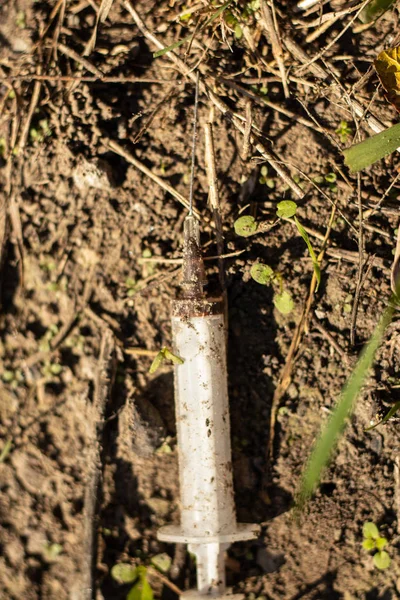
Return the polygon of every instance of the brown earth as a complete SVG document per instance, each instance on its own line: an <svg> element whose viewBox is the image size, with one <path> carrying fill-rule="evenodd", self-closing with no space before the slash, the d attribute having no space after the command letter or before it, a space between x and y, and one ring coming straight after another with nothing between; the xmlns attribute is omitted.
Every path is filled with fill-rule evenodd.
<svg viewBox="0 0 400 600"><path fill-rule="evenodd" d="M55 3L44 0L4 0L0 7L0 189L8 214L2 264L0 373L0 431L3 449L10 439L11 448L0 464L0 597L5 600L81 600L88 548L87 503L96 457L96 432L100 442L101 473L94 526L97 545L96 599L122 600L130 589L114 581L109 572L116 562L149 565L155 555L166 552L173 558L165 583L153 573L149 578L157 598L177 598L167 581L185 590L194 584L195 568L183 549L156 541L157 527L180 518L171 366L165 365L152 376L147 372L157 349L170 345L169 303L178 290L177 264L140 261L142 257L179 258L185 210L173 197L106 146L107 138L115 141L183 195L188 196L193 87L165 57L152 59L153 46L144 38L121 3L114 2L86 64L79 59L95 25L95 2L66 1L51 15ZM396 318L389 327L372 374L332 464L325 473L321 487L298 523L289 510L314 438L330 412L360 350L373 331L390 293L390 268L398 218L396 182L378 210L364 224L365 256L371 259L360 294L354 346L350 343L351 315L357 287L359 226L356 177L348 174L339 149L352 142L352 133L344 143L335 131L342 119L355 131L356 125L344 99L346 91L389 126L397 118L378 90L375 73L354 90L380 50L395 42L399 15L394 8L367 30L357 33L358 20L316 62L334 74L330 80L319 80L286 52L284 61L291 77L289 99L285 100L268 40L253 16L249 17L250 38L237 39L221 19L195 37L186 62L208 76L232 111L245 115L246 97L214 78L224 77L261 96L260 86L268 87L268 100L293 112L289 117L253 100L252 115L267 148L272 148L308 194L299 203L299 219L320 237L310 236L316 250L320 249L334 202L338 206L329 240L331 251L322 262L322 283L314 298L308 324L293 367L292 380L279 405L273 457L267 458L272 399L310 286L313 269L303 240L289 222L280 221L270 230L245 239L236 236L232 226L241 209L262 221L273 221L277 202L296 198L270 166L268 170L269 186L258 182L263 161L253 146L250 157L242 159L242 137L229 119L214 111L214 137L226 252L245 251L225 260L229 306L229 355L232 446L238 519L262 524L262 534L256 542L235 544L227 554L227 582L250 599L388 599L400 597L399 535L398 426L394 420L366 434L368 422L398 399L399 325ZM193 31L193 22L174 22L184 3L142 0L134 5L148 27L166 45ZM314 41L305 42L311 29L293 26L294 19L315 21L319 12L303 17L285 0L276 4L282 36L291 35L312 58L339 34L354 13L344 16ZM204 163L203 123L210 118L211 100L201 94L195 200L202 217L205 255L217 254L207 201L208 187ZM296 303L293 312L284 317L272 305L272 291L250 279L250 267L257 258L279 270ZM395 154L361 173L363 209L376 205L394 179L398 159ZM381 572L374 568L371 555L362 549L362 525L373 520L389 540L390 568ZM59 81L59 75L75 77L78 72L97 81ZM124 76L123 83L101 81L95 69L110 77ZM109 332L115 346L110 355L101 351ZM27 76L50 73L48 80L35 84ZM366 120L356 119L362 136L370 132ZM102 396L106 400L104 429L99 421ZM126 81L130 77L160 80L151 82ZM333 172L338 179L331 184L323 178ZM246 80L262 77L255 89ZM309 182L321 177L320 191ZM330 2L328 8L344 7L342 2ZM184 59L186 46L175 51Z"/></svg>

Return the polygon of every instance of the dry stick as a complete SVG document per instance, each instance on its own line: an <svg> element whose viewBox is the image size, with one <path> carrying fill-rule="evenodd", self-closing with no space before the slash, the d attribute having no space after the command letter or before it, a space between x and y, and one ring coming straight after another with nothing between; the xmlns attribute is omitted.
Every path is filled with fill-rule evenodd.
<svg viewBox="0 0 400 600"><path fill-rule="evenodd" d="M359 259L358 252L353 251L349 251L341 248L335 247L329 247L326 251L327 255L333 258L346 261L354 264L358 264ZM390 263L384 259L374 256L374 267L378 268L386 273L390 273Z"/></svg>
<svg viewBox="0 0 400 600"><path fill-rule="evenodd" d="M59 42L58 48L62 53L78 63L83 65L87 70L95 75L100 79L105 76L104 75L101 70L100 70L89 61L85 58L81 56L76 52L65 45Z"/></svg>
<svg viewBox="0 0 400 600"><path fill-rule="evenodd" d="M357 188L358 210L359 215L358 244L359 259L358 268L358 274L351 318L350 333L350 342L353 347L355 343L355 333L358 310L365 264L364 263L364 245L363 222L363 210L361 196L361 177L359 173L357 175Z"/></svg>
<svg viewBox="0 0 400 600"><path fill-rule="evenodd" d="M261 11L262 17L260 21L267 33L272 49L272 53L276 61L280 73L285 97L289 98L290 94L287 81L286 72L283 59L283 53L277 23L273 16L272 11L274 10L273 4L273 0L271 0L272 12L271 10L266 0L261 0Z"/></svg>
<svg viewBox="0 0 400 600"><path fill-rule="evenodd" d="M333 19L339 18L346 15L356 11L363 5L360 2L358 5L350 7L346 9L338 11L329 12L319 16L318 18L313 21L309 22L302 23L303 27L307 28L318 27L322 24ZM297 24L298 22L294 23Z"/></svg>
<svg viewBox="0 0 400 600"><path fill-rule="evenodd" d="M313 325L329 343L335 350L344 361L347 367L350 363L349 355L346 352L337 342L334 338L323 326L319 321L316 315L313 321Z"/></svg>
<svg viewBox="0 0 400 600"><path fill-rule="evenodd" d="M309 61L309 63L300 68L300 72L321 58L345 33L358 17L364 8L371 0L364 0L359 9L356 13L349 21L333 40L332 40L318 53Z"/></svg>
<svg viewBox="0 0 400 600"><path fill-rule="evenodd" d="M373 208L366 211L364 215L365 221L369 220L372 215L378 210L380 209L382 204L384 200L388 195L395 184L396 184L400 177L400 173L397 173L397 174L389 186L376 204Z"/></svg>
<svg viewBox="0 0 400 600"><path fill-rule="evenodd" d="M333 82L334 80L331 74L318 64L308 62L310 61L308 56L296 42L289 38L285 38L284 42L287 48L294 58L295 58L305 65L308 69L315 77L326 80L329 82ZM386 128L379 120L370 113L367 112L357 100L352 99L346 94L342 97L356 116L363 118L370 129L375 133L379 133L385 130Z"/></svg>
<svg viewBox="0 0 400 600"><path fill-rule="evenodd" d="M220 285L224 297L225 309L227 309L226 284L223 261L222 257L224 249L222 225L218 188L218 182L215 164L215 153L214 148L212 127L211 123L205 123L204 127L205 137L205 160L208 184L209 188L209 201L211 206L216 233L216 237L217 251L220 258L218 258L218 268Z"/></svg>
<svg viewBox="0 0 400 600"><path fill-rule="evenodd" d="M5 193L1 193L0 196L0 271L1 273L4 260L4 249L6 241L7 233L7 197Z"/></svg>
<svg viewBox="0 0 400 600"><path fill-rule="evenodd" d="M156 175L152 173L153 172L135 158L116 142L106 138L101 141L106 147L122 157L128 162L137 168L142 172L149 177L167 192L173 196L177 200L187 209L190 209L189 201L165 181ZM194 208L193 212L198 219L200 219L200 213Z"/></svg>
<svg viewBox="0 0 400 600"><path fill-rule="evenodd" d="M172 87L161 99L156 105L141 127L139 131L131 140L134 144L138 143L146 131L150 126L161 107L167 104L175 92L175 81L171 81Z"/></svg>
<svg viewBox="0 0 400 600"><path fill-rule="evenodd" d="M182 258L171 258L157 257L153 257L145 258L141 257L137 260L139 264L146 263L169 264L182 264L183 260ZM203 260L206 261L216 260L234 257L238 256L247 251L245 249L228 253L215 255L211 256L207 256L203 257Z"/></svg>
<svg viewBox="0 0 400 600"><path fill-rule="evenodd" d="M280 160L272 151L268 151L258 140L257 136L252 134L250 139L256 148L265 159L276 171L299 198L302 199L305 195L303 191L291 177L289 172L280 164ZM210 87L200 77L199 86L201 91L207 94L210 99L222 114L230 117L235 127L243 134L245 129L237 115L233 115L228 106L221 99L218 95L214 93ZM131 15L142 34L160 50L165 50L164 45L147 28L141 18L128 0L123 0L122 3L125 8ZM170 60L175 63L183 75L188 76L194 83L196 80L196 75L192 71L173 51L169 51L164 55Z"/></svg>
<svg viewBox="0 0 400 600"><path fill-rule="evenodd" d="M34 85L30 103L27 115L22 128L18 143L18 155L22 155L21 154L26 144L28 137L32 119L35 110L39 101L40 96L41 86L42 85L40 81L36 81Z"/></svg>
<svg viewBox="0 0 400 600"><path fill-rule="evenodd" d="M276 417L280 402L288 387L291 381L291 375L297 352L300 345L303 333L306 327L317 284L317 278L314 270L310 286L308 296L303 308L302 313L291 342L284 366L280 374L279 382L275 390L272 400L270 422L270 433L267 452L267 460L273 456L273 449L275 434ZM333 223L336 212L336 204L333 206L321 250L317 258L319 265L325 254Z"/></svg>
<svg viewBox="0 0 400 600"><path fill-rule="evenodd" d="M318 131L324 134L324 129L317 125L316 125L310 120L298 115L292 111L268 100L250 91L238 84L228 79L217 77L216 80L238 91L248 98L258 102L258 103L268 107L275 111L295 120L298 123L300 123L314 131ZM246 118L246 125L247 123L247 116Z"/></svg>
<svg viewBox="0 0 400 600"><path fill-rule="evenodd" d="M149 83L170 84L171 80L164 79L116 76L104 76L100 77L94 76L82 76L78 74L68 76L27 74L25 75L21 75L5 77L0 77L0 83L3 83L15 81L22 81L26 82L35 81L41 81L58 83L59 82L72 82L105 83ZM180 84L179 80L176 84Z"/></svg>
<svg viewBox="0 0 400 600"><path fill-rule="evenodd" d="M182 590L167 578L154 568L150 566L149 568L148 566L148 573L153 576L160 580L163 584L170 588L174 593L180 596L184 593Z"/></svg>
<svg viewBox="0 0 400 600"><path fill-rule="evenodd" d="M106 406L110 388L110 367L114 346L113 334L107 328L103 334L101 342L100 353L94 389L94 400L89 415L88 421L92 424L91 443L87 453L86 461L89 471L84 497L83 526L83 542L82 593L83 600L92 600L95 589L95 583L94 572L97 558L96 554L97 550L96 544L97 530L97 511L99 500L99 489L102 473L101 451L102 443L101 439L104 427Z"/></svg>
<svg viewBox="0 0 400 600"><path fill-rule="evenodd" d="M53 39L54 53L54 58L56 62L57 60L57 52L58 42L60 35L62 26L64 21L66 5L66 0L62 0L60 8L60 13L58 19L57 25L55 30Z"/></svg>
<svg viewBox="0 0 400 600"><path fill-rule="evenodd" d="M101 0L100 6L97 12L96 20L91 37L88 41L83 52L83 55L86 56L90 55L94 48L96 44L97 37L97 33L100 22L105 22L114 0Z"/></svg>
<svg viewBox="0 0 400 600"><path fill-rule="evenodd" d="M243 143L241 159L245 162L247 161L250 153L250 138L252 126L252 104L250 99L246 99L245 112L246 117L245 132L243 138Z"/></svg>
<svg viewBox="0 0 400 600"><path fill-rule="evenodd" d="M307 36L305 40L306 43L309 44L314 41L328 30L332 25L338 21L340 17L336 16L331 19L332 20L327 21L322 24L314 31Z"/></svg>
<svg viewBox="0 0 400 600"><path fill-rule="evenodd" d="M16 243L17 253L19 260L19 265L18 265L20 281L20 286L24 288L24 250L22 228L19 207L16 201L15 193L13 192L9 198L9 215L13 233L16 239Z"/></svg>

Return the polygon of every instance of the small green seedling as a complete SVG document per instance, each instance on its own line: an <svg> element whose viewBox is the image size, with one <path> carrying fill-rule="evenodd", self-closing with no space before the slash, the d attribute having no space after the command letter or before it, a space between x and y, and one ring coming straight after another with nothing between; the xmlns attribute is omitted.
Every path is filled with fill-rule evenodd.
<svg viewBox="0 0 400 600"><path fill-rule="evenodd" d="M234 223L234 229L236 234L242 237L248 237L255 234L258 229L258 225L253 216L248 215L242 216L237 219Z"/></svg>
<svg viewBox="0 0 400 600"><path fill-rule="evenodd" d="M338 133L341 143L345 144L348 140L349 136L353 135L353 131L351 127L349 127L348 122L344 120L342 120L339 125L335 132L337 135Z"/></svg>
<svg viewBox="0 0 400 600"><path fill-rule="evenodd" d="M21 10L17 12L15 23L18 28L21 29L25 29L26 27L26 15L24 11Z"/></svg>
<svg viewBox="0 0 400 600"><path fill-rule="evenodd" d="M172 561L170 556L166 553L162 553L154 556L151 559L151 564L159 571L164 574L168 573L171 567Z"/></svg>
<svg viewBox="0 0 400 600"><path fill-rule="evenodd" d="M172 353L167 347L163 347L157 354L152 363L149 370L149 374L156 372L163 362L167 360L171 361L174 364L183 364L184 360L178 356Z"/></svg>
<svg viewBox="0 0 400 600"><path fill-rule="evenodd" d="M47 562L54 562L62 552L63 548L60 544L56 543L47 543L44 548L43 551L43 556Z"/></svg>
<svg viewBox="0 0 400 600"><path fill-rule="evenodd" d="M46 380L51 381L58 377L61 374L63 367L58 363L45 362L41 370L42 374Z"/></svg>
<svg viewBox="0 0 400 600"><path fill-rule="evenodd" d="M147 569L143 566L133 566L127 563L120 563L113 566L111 570L111 575L114 580L121 584L127 584L134 583L126 597L126 600L153 600L153 591L147 579Z"/></svg>
<svg viewBox="0 0 400 600"><path fill-rule="evenodd" d="M296 216L297 204L293 201L285 200L278 203L276 215L280 218L290 221L295 224L297 229L307 246L312 261L317 282L316 290L318 289L321 279L320 267L315 253L313 249L306 231Z"/></svg>
<svg viewBox="0 0 400 600"><path fill-rule="evenodd" d="M7 458L10 453L12 445L12 440L10 437L5 443L0 453L0 464L4 462Z"/></svg>
<svg viewBox="0 0 400 600"><path fill-rule="evenodd" d="M363 548L369 552L374 551L373 560L375 566L381 570L387 569L391 563L390 555L382 549L387 546L388 542L386 538L380 536L378 528L373 522L366 522L363 526L363 535L364 539L362 544Z"/></svg>
<svg viewBox="0 0 400 600"><path fill-rule="evenodd" d="M57 325L56 324L52 324L41 339L38 345L38 349L42 352L46 352L50 351L51 347L51 342L56 335L59 331L59 329Z"/></svg>
<svg viewBox="0 0 400 600"><path fill-rule="evenodd" d="M268 188L273 189L275 188L275 183L273 179L269 178L268 177L268 169L266 165L262 165L260 174L261 172L259 179L259 183L263 185L266 185Z"/></svg>
<svg viewBox="0 0 400 600"><path fill-rule="evenodd" d="M283 314L288 314L294 309L294 303L291 294L283 288L283 280L281 274L273 271L273 269L269 266L260 262L257 262L252 265L250 272L251 277L258 283L261 285L273 285L278 286L278 289L274 292L273 301L275 307Z"/></svg>
<svg viewBox="0 0 400 600"><path fill-rule="evenodd" d="M19 369L15 369L17 370L5 370L2 375L2 380L9 385L12 389L16 389L24 380L23 372Z"/></svg>
<svg viewBox="0 0 400 600"><path fill-rule="evenodd" d="M126 294L127 297L131 297L136 293L137 289L137 283L135 279L130 277L128 277L125 281L125 285L127 289Z"/></svg>
<svg viewBox="0 0 400 600"><path fill-rule="evenodd" d="M29 132L30 138L33 144L34 142L40 143L43 142L45 138L51 136L51 130L47 119L43 119L38 122L38 127L32 127Z"/></svg>

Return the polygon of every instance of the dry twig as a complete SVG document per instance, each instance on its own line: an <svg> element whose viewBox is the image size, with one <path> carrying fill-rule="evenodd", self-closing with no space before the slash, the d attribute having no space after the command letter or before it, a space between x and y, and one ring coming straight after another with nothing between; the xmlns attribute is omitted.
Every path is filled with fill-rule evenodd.
<svg viewBox="0 0 400 600"><path fill-rule="evenodd" d="M288 86L286 72L283 59L283 53L277 22L274 16L274 9L273 0L270 0L271 4L271 8L266 0L261 0L261 15L262 13L261 23L266 31L272 47L272 52L277 64L280 73L285 97L288 98L290 94Z"/></svg>
<svg viewBox="0 0 400 600"><path fill-rule="evenodd" d="M170 194L183 205L186 209L190 209L189 201L166 182L155 174L142 163L135 158L114 140L104 139L103 140L104 145L111 150L122 157L127 161L153 180L163 189ZM193 208L193 212L197 218L201 218L197 210Z"/></svg>
<svg viewBox="0 0 400 600"><path fill-rule="evenodd" d="M251 141L263 157L276 171L293 191L299 199L304 197L304 192L292 178L290 174L277 156L271 151L266 149L263 144L259 141L257 133L251 134ZM236 115L232 113L224 101L200 78L199 83L199 87L202 92L206 94L222 114L230 118L235 127L244 135L245 129L242 120ZM137 12L128 0L123 0L122 4L131 15L142 34L160 50L165 50L164 45L150 32ZM165 55L168 59L175 63L183 75L188 76L195 84L196 78L195 73L172 51L168 51ZM255 132L254 125L252 130Z"/></svg>

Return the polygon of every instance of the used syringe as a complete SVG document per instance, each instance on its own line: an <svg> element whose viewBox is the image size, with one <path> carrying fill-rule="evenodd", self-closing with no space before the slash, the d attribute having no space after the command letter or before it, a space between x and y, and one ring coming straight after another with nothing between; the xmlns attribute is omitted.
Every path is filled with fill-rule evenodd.
<svg viewBox="0 0 400 600"><path fill-rule="evenodd" d="M228 595L226 587L224 553L234 541L255 539L259 530L258 525L237 523L234 498L230 434L230 427L226 356L226 332L222 298L207 298L203 289L206 279L199 238L199 221L190 213L184 221L184 246L181 291L180 297L172 302L172 322L173 352L184 360L183 364L174 366L176 424L178 445L181 510L181 521L179 526L170 525L159 529L158 537L161 541L188 544L189 551L196 556L197 589L185 593L184 598L208 595L220 598Z"/></svg>

